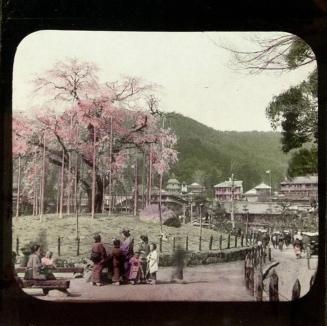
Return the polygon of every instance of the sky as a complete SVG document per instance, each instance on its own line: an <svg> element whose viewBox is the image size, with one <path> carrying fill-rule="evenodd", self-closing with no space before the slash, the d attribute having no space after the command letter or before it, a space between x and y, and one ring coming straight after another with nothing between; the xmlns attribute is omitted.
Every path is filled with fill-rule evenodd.
<svg viewBox="0 0 327 326"><path fill-rule="evenodd" d="M304 80L313 67L305 67L292 72L282 73L266 72L254 75L232 69L230 52L217 45L221 44L249 50L255 47L249 39L253 33L235 32L108 32L78 31L39 31L26 36L17 48L14 65L13 86L13 111L27 111L35 105L41 105L41 98L33 92L32 80L36 76L53 67L56 62L74 58L95 63L98 67L100 81L114 81L126 76L140 77L146 81L160 85L160 109L166 112L175 111L218 130L253 131L251 130L267 131L272 130L270 124L265 115L265 109L274 96ZM275 33L254 33L269 37Z"/></svg>

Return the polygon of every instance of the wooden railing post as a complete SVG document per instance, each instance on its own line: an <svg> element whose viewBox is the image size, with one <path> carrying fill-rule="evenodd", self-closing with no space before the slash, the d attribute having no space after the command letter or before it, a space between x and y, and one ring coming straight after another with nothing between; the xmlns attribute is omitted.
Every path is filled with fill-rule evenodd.
<svg viewBox="0 0 327 326"><path fill-rule="evenodd" d="M16 242L16 254L19 255L19 239L17 235Z"/></svg>
<svg viewBox="0 0 327 326"><path fill-rule="evenodd" d="M78 236L76 240L77 240L77 250L76 255L79 256L80 254L80 239Z"/></svg>
<svg viewBox="0 0 327 326"><path fill-rule="evenodd" d="M268 249L268 258L270 262L272 261L271 250L270 246Z"/></svg>
<svg viewBox="0 0 327 326"><path fill-rule="evenodd" d="M238 238L236 234L235 236L235 240L234 247L237 248L237 242Z"/></svg>
<svg viewBox="0 0 327 326"><path fill-rule="evenodd" d="M230 234L228 234L227 245L227 249L230 249Z"/></svg>
<svg viewBox="0 0 327 326"><path fill-rule="evenodd" d="M202 240L202 238L200 235L199 240L199 251L203 250L202 249L202 242L201 244Z"/></svg>
<svg viewBox="0 0 327 326"><path fill-rule="evenodd" d="M245 246L244 245L244 236L242 233L241 238L241 247Z"/></svg>
<svg viewBox="0 0 327 326"><path fill-rule="evenodd" d="M222 235L220 235L219 240L219 249L222 250Z"/></svg>
<svg viewBox="0 0 327 326"><path fill-rule="evenodd" d="M186 236L186 239L185 250L188 251L188 236Z"/></svg>
<svg viewBox="0 0 327 326"><path fill-rule="evenodd" d="M210 236L209 246L209 250L212 250L213 239L213 235Z"/></svg>
<svg viewBox="0 0 327 326"><path fill-rule="evenodd" d="M176 242L175 237L173 237L173 252L175 252L175 250Z"/></svg>
<svg viewBox="0 0 327 326"><path fill-rule="evenodd" d="M162 237L160 237L159 240L159 252L162 253Z"/></svg>
<svg viewBox="0 0 327 326"><path fill-rule="evenodd" d="M58 256L62 255L61 254L60 250L61 248L60 249L61 245L61 239L59 235L57 242L58 240Z"/></svg>

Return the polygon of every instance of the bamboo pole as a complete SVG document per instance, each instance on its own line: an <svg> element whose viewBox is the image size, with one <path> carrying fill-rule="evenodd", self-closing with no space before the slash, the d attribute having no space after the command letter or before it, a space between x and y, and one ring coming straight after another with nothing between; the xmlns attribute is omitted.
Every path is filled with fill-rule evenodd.
<svg viewBox="0 0 327 326"><path fill-rule="evenodd" d="M34 157L33 161L34 169L33 188L33 216L36 216L36 205L37 201L36 188L36 156L37 150L35 146L34 153Z"/></svg>
<svg viewBox="0 0 327 326"><path fill-rule="evenodd" d="M59 214L59 218L62 218L63 216L63 205L64 187L64 154L65 154L63 149L62 152L62 160L61 171L60 188L60 199Z"/></svg>
<svg viewBox="0 0 327 326"><path fill-rule="evenodd" d="M136 152L135 167L135 173L134 190L134 211L133 215L136 216L137 214L137 210L138 194L138 179L137 181L138 173L137 158L137 154Z"/></svg>

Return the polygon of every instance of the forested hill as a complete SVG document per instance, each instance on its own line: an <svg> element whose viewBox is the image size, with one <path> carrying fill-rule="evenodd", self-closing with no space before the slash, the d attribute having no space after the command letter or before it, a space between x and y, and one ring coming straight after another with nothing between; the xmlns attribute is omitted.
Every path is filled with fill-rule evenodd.
<svg viewBox="0 0 327 326"><path fill-rule="evenodd" d="M225 131L218 131L183 115L175 113L168 113L166 120L166 124L174 130L178 138L177 149L179 153L179 160L172 170L180 182L185 181L188 183L195 182L200 182L208 187L212 186L229 178L234 172L234 179L243 180L243 189L246 191L262 182L269 184L269 177L266 173L267 170L271 170L272 176L272 182L275 189L286 174L289 156L285 154L281 151L280 138L280 134L275 132L263 132L253 131L247 132Z"/></svg>

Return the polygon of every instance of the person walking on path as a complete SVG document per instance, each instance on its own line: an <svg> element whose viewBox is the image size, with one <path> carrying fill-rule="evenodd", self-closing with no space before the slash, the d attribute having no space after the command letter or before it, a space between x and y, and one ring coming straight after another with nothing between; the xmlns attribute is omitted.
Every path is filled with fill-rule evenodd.
<svg viewBox="0 0 327 326"><path fill-rule="evenodd" d="M101 241L101 236L99 235L95 235L94 238L95 242L92 247L91 257L90 260L94 263L92 271L91 282L92 280L92 285L101 286L104 284L101 281L101 274L104 267L104 263L107 256L107 254L104 246L102 242Z"/></svg>
<svg viewBox="0 0 327 326"><path fill-rule="evenodd" d="M122 233L123 240L120 247L122 253L123 259L124 270L123 273L123 279L124 283L128 283L130 270L130 265L129 260L133 257L134 253L133 248L134 239L131 238L129 230L123 230Z"/></svg>
<svg viewBox="0 0 327 326"><path fill-rule="evenodd" d="M157 277L156 276L158 269L159 257L156 249L157 247L155 243L151 243L150 248L150 252L148 256L147 257L148 264L149 282L151 284L156 284Z"/></svg>

